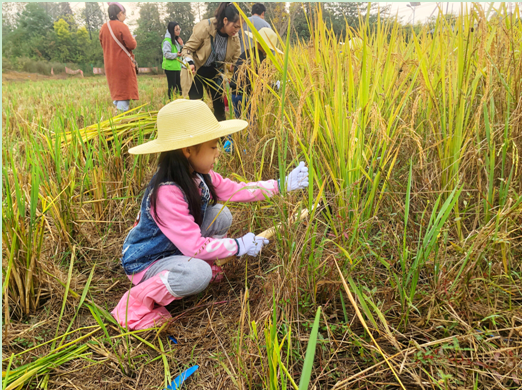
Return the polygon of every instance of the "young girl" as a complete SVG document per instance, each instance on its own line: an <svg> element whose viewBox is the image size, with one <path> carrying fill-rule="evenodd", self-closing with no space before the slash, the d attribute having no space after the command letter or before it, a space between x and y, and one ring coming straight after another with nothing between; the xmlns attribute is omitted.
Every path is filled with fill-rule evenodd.
<svg viewBox="0 0 522 390"><path fill-rule="evenodd" d="M232 256L257 256L268 240L250 233L238 238L225 238L233 218L228 208L215 202L220 201L252 202L265 199L279 192L278 180L272 180L248 183L237 183L224 178L212 170L215 161L219 155L218 139L244 129L249 123L242 120L217 121L208 106L203 101L179 99L169 103L159 111L157 121L158 135L157 139L130 149L131 154L161 153L158 169L146 189L136 223L124 242L121 262L127 275L134 285L122 298L112 314L121 325L133 329L144 329L162 324L171 317L165 306L174 300L202 292L212 280L219 281L222 277L221 268L213 264L215 260ZM308 184L308 170L303 162L286 177L286 187L288 191L306 188Z"/></svg>

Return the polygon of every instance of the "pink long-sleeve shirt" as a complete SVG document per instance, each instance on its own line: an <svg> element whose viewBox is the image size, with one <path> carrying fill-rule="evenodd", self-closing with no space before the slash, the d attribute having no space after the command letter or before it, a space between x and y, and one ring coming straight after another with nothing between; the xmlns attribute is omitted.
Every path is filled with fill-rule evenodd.
<svg viewBox="0 0 522 390"><path fill-rule="evenodd" d="M162 221L161 225L154 217L155 213L151 214L162 233L186 256L193 257L203 260L214 260L228 257L237 254L238 250L237 242L233 239L228 238L218 239L203 237L199 226L190 213L188 204L185 200L183 192L176 185L165 185L158 188L156 211ZM245 183L238 183L224 178L214 171L210 171L210 176L219 201L250 202L264 200L265 196L270 197L279 192L277 180L273 180ZM200 179L198 177L197 185Z"/></svg>

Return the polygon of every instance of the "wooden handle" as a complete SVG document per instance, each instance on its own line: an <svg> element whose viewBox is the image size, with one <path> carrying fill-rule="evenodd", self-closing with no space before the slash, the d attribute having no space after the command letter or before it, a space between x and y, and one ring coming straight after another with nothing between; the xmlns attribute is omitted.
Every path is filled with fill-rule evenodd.
<svg viewBox="0 0 522 390"><path fill-rule="evenodd" d="M273 237L276 231L276 227L272 227L267 229L259 234L255 235L257 236L269 239ZM297 214L290 218L290 222L297 220L302 220L307 217L309 213L309 209L303 209L299 215ZM216 260L215 263L216 265L221 266L227 263L233 259L237 256L231 256L226 258ZM278 229L282 226L283 222L280 222L277 226Z"/></svg>

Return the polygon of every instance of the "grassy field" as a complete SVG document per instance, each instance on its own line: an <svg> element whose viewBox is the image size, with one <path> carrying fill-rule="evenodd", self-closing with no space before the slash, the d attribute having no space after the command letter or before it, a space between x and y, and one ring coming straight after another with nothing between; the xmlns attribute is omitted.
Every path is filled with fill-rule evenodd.
<svg viewBox="0 0 522 390"><path fill-rule="evenodd" d="M522 24L518 5L513 16L502 5L495 17L487 18L484 8L472 6L452 27L440 16L431 35L427 30L418 35L384 23L372 30L363 19L359 31L343 40L353 46L340 44L319 21L314 20L312 41L291 46L287 55L269 59L252 77L254 118L247 130L235 135L235 153L221 155L217 171L234 179L247 181L284 177L300 159L310 167L310 190L276 197L260 204L230 204L234 217L231 236L261 231L285 220L260 258L240 258L225 265L226 280L197 295L175 302L168 307L176 321L160 329L132 332L119 328L108 313L130 285L119 264L122 243L138 211L141 195L155 168L155 156L129 156L127 149L154 136L154 115L166 102L166 78L139 76L140 101L130 107L145 106L115 119L105 78L3 82L2 190L3 352L4 389L41 388L114 389L161 389L187 367L200 366L185 388L315 389L522 389L522 105ZM317 206L305 223L291 222L288 218L303 208ZM282 80L282 90L273 90L275 80Z"/></svg>

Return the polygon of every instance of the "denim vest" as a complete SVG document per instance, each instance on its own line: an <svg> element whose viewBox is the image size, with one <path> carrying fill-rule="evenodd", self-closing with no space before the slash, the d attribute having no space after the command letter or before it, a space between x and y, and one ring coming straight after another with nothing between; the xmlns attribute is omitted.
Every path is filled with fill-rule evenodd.
<svg viewBox="0 0 522 390"><path fill-rule="evenodd" d="M151 215L150 198L152 191L150 183L146 190L141 203L140 211L137 218L137 222L124 241L121 262L126 274L131 275L142 271L146 268L153 262L159 259L175 255L182 255L181 251L165 236L156 223ZM202 214L204 215L208 204L210 200L210 195L207 187L203 179L199 186L202 190ZM181 189L175 182L164 182L159 185L174 185Z"/></svg>

